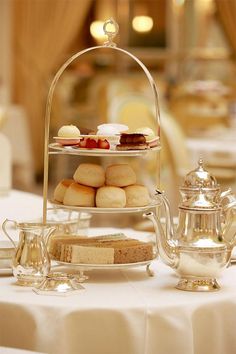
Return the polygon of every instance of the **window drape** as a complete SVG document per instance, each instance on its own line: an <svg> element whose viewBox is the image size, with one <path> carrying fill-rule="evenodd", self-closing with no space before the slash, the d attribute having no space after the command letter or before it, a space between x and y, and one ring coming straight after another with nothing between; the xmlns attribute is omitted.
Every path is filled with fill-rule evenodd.
<svg viewBox="0 0 236 354"><path fill-rule="evenodd" d="M46 96L47 96L49 86L52 79L52 75L59 67L71 54L67 52L72 43L78 35L83 25L84 20L92 0L15 0L13 6L13 24L14 28L13 49L13 84L14 100L25 108L29 120L29 124L32 134L32 144L35 161L35 169L38 174L42 173L43 167L44 122Z"/></svg>
<svg viewBox="0 0 236 354"><path fill-rule="evenodd" d="M233 51L234 57L236 57L236 20L235 22L236 16L236 0L215 0L216 7L218 11L219 16L225 31L225 32Z"/></svg>

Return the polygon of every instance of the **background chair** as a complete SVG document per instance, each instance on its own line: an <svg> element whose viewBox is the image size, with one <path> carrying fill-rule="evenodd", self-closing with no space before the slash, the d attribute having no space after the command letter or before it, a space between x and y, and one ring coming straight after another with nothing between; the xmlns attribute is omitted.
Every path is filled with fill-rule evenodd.
<svg viewBox="0 0 236 354"><path fill-rule="evenodd" d="M7 194L10 190L12 185L12 159L11 148L10 143L7 137L0 132L0 147L1 145L0 154L0 162L1 166L0 171L0 196L3 195Z"/></svg>
<svg viewBox="0 0 236 354"><path fill-rule="evenodd" d="M178 205L180 200L179 187L183 182L184 176L193 169L197 167L198 159L202 156L196 156L196 159L191 159L186 142L186 136L183 130L173 116L170 114L163 103L161 106L161 140L162 148L159 161L156 160L153 154L148 154L140 172L145 184L155 187L157 162L160 164L160 187L165 190L170 201L172 214L177 216L178 212ZM154 114L154 105L150 97L135 93L124 94L118 96L112 100L108 110L108 114L112 122L119 122L127 125L131 131L143 126L147 126L156 131L156 122ZM216 178L223 190L235 184L236 180L236 171L222 166L208 166L205 160L207 168Z"/></svg>
<svg viewBox="0 0 236 354"><path fill-rule="evenodd" d="M25 110L21 106L15 105L9 105L6 110L6 120L2 128L2 132L8 139L10 143L11 147L11 154L13 174L13 186L18 189L28 191L32 191L34 188L34 166L31 137L31 133L27 124L27 116Z"/></svg>
<svg viewBox="0 0 236 354"><path fill-rule="evenodd" d="M153 154L148 154L146 158L145 168L142 168L141 174L147 176L144 182L152 186L156 176L157 163L160 163L160 187L165 190L170 202L173 215L177 214L177 208L179 196L178 187L182 178L190 169L190 164L188 159L188 155L185 144L185 136L181 129L168 112L163 108L161 111L161 140L162 148L159 161L156 160ZM141 94L132 93L123 95L121 95L113 99L109 108L109 116L111 121L126 124L129 128L131 132L140 127L147 126L151 128L155 131L157 130L156 122L154 114L154 103L150 98Z"/></svg>

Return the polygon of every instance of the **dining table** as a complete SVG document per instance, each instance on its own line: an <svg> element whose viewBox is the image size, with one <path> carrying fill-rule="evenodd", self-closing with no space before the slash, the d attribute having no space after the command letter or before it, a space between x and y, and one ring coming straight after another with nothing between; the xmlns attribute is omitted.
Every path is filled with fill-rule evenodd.
<svg viewBox="0 0 236 354"><path fill-rule="evenodd" d="M173 270L164 265L160 260L155 260L151 266L155 276L149 277L143 267L124 269L91 270L87 272L89 278L82 284L83 288L75 294L67 296L49 295L40 295L34 292L32 287L17 287L15 279L11 276L0 276L0 345L10 347L32 350L44 353L57 354L164 354L172 353L179 354L232 354L236 352L236 338L235 334L236 318L236 267L232 266L225 270L219 282L221 289L215 292L205 293L186 292L175 289L178 280Z"/></svg>
<svg viewBox="0 0 236 354"><path fill-rule="evenodd" d="M19 190L11 189L9 192L2 195L0 193L0 226L2 223L6 218L14 220L18 222L28 221L36 219L41 218L43 214L43 200L42 196L27 192ZM0 227L0 236L2 236L2 231Z"/></svg>
<svg viewBox="0 0 236 354"><path fill-rule="evenodd" d="M178 278L174 270L168 267L157 257L150 265L151 272L147 272L144 265L134 266L109 267L95 268L91 267L84 272L89 277L81 284L81 289L75 292L67 293L38 293L34 287L19 286L11 273L0 275L0 347L13 348L51 354L217 354L236 354L236 267L233 263L223 271L221 277L217 279L221 289L213 292L195 292L183 291L176 289ZM4 201L0 198L1 219L7 217L16 219L41 215L42 197L18 191L13 191ZM78 275L78 269L72 265L62 265L52 262L52 271Z"/></svg>
<svg viewBox="0 0 236 354"><path fill-rule="evenodd" d="M197 161L200 157L202 158L211 164L212 163L221 167L230 167L236 169L236 126L229 127L221 126L215 126L202 131L196 131L194 135L186 137L186 143L188 151L192 160Z"/></svg>

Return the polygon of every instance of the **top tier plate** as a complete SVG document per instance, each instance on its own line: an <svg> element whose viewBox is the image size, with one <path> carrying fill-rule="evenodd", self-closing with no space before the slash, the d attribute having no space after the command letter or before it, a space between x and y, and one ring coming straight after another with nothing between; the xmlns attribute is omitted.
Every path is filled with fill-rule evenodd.
<svg viewBox="0 0 236 354"><path fill-rule="evenodd" d="M58 152L54 152L50 151L49 153L52 154L57 153L68 154L86 156L109 156L113 155L118 156L141 156L146 154L150 152L158 151L162 148L159 146L153 148L142 150L131 150L123 151L103 149L93 149L79 148L75 146L63 146L57 143L51 143L50 145L49 143L49 148L57 151Z"/></svg>

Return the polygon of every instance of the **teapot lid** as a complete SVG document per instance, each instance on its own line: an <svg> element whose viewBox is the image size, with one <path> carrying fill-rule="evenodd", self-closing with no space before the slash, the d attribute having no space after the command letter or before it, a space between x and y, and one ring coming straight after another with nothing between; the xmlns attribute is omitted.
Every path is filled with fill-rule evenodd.
<svg viewBox="0 0 236 354"><path fill-rule="evenodd" d="M186 201L185 202L182 206L179 207L182 209L186 209L184 208L199 210L209 210L207 211L217 210L220 208L219 207L215 202L208 198L208 197L201 187L199 189L199 193L198 193L194 195Z"/></svg>
<svg viewBox="0 0 236 354"><path fill-rule="evenodd" d="M215 177L208 172L208 171L204 169L204 166L203 159L200 158L198 162L198 167L192 171L191 171L186 175L184 180L183 187L190 188L211 188L216 189L214 188L219 188L219 186L217 182Z"/></svg>

